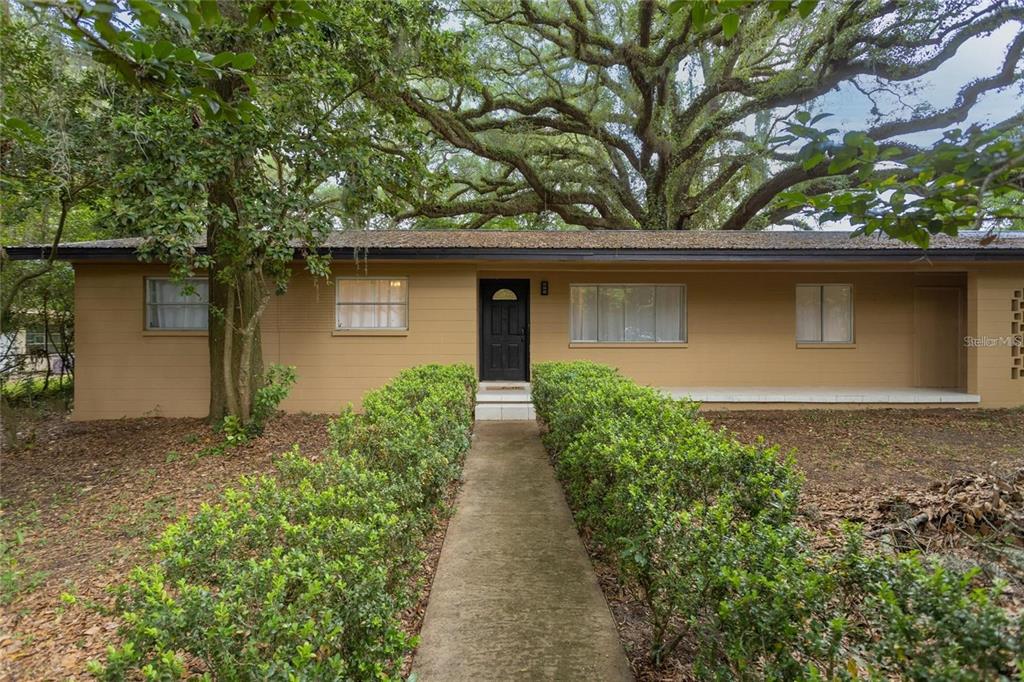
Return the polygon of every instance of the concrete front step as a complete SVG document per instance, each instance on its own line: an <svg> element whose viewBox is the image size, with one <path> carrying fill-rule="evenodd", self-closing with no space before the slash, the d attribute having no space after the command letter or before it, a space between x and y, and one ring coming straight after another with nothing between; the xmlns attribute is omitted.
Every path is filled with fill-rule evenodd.
<svg viewBox="0 0 1024 682"><path fill-rule="evenodd" d="M508 421L535 420L535 412L532 403L526 402L508 402L482 403L478 402L475 409L475 419L481 421Z"/></svg>
<svg viewBox="0 0 1024 682"><path fill-rule="evenodd" d="M535 420L535 412L531 401L530 386L527 382L481 382L478 390L475 414L477 420L492 421Z"/></svg>
<svg viewBox="0 0 1024 682"><path fill-rule="evenodd" d="M527 403L531 402L531 394L527 391L479 391L477 395L477 403Z"/></svg>

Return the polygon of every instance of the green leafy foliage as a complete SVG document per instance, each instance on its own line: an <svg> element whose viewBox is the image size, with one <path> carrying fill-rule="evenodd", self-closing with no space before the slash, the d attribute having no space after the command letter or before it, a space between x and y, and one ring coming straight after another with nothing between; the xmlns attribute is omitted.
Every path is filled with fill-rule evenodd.
<svg viewBox="0 0 1024 682"><path fill-rule="evenodd" d="M51 32L6 13L0 20L0 52L3 56L3 76L0 83L0 193L3 197L3 246L95 238L98 209L102 204L111 170L102 157L97 140L108 132L109 112L96 101L112 90L103 84L97 68L78 65L78 55ZM0 324L5 334L30 327L48 328L54 338L68 342L56 344L66 367L71 368L73 276L70 265L52 262L11 262L0 250ZM0 372L19 368L7 358L0 358Z"/></svg>
<svg viewBox="0 0 1024 682"><path fill-rule="evenodd" d="M267 420L274 415L281 403L286 398L297 379L296 368L292 366L273 364L268 369L261 386L256 390L250 426L254 436L261 432Z"/></svg>
<svg viewBox="0 0 1024 682"><path fill-rule="evenodd" d="M414 186L425 163L418 151L422 134L395 95L410 73L425 75L444 71L452 45L441 28L439 8L427 0L320 0L316 3L222 1L207 12L194 0L134 3L122 14L88 3L69 0L49 14L73 36L75 45L113 67L135 88L110 103L114 121L103 144L116 164L108 224L121 233L148 237L140 248L142 258L168 264L177 278L204 270L210 282L211 422L232 416L248 429L263 371L259 324L272 296L286 291L296 258L316 277L328 277L330 259L320 248L332 230L363 227L373 219L385 227L394 206L383 187ZM97 44L93 32L112 25L115 33Z"/></svg>
<svg viewBox="0 0 1024 682"><path fill-rule="evenodd" d="M747 12L758 3L753 0L674 0L667 5L670 13L689 20L694 30L701 31L718 19L723 37L728 41L734 37L740 24L741 13ZM807 18L817 6L819 0L770 0L764 3L777 20L782 20L795 11L802 18Z"/></svg>
<svg viewBox="0 0 1024 682"><path fill-rule="evenodd" d="M207 116L237 121L252 111L252 100L227 100L205 83L235 77L245 78L256 63L256 57L249 52L231 50L213 54L191 44L187 37L202 31L215 30L226 22L216 0L132 0L128 2L91 2L84 0L22 0L28 8L55 16L61 29L70 39L86 48L97 62L110 66L126 82L158 93L163 97L201 107ZM282 28L297 28L329 17L304 0L291 0L287 2L257 2L232 6L227 6L229 18L245 24L251 30L270 33ZM256 85L249 80L249 94L256 94Z"/></svg>
<svg viewBox="0 0 1024 682"><path fill-rule="evenodd" d="M105 665L93 664L94 674L108 680L141 674L146 679L178 679L193 661L216 679L397 679L402 659L414 644L398 617L413 596L413 579L423 556L418 546L432 525L445 485L456 477L469 442L476 377L471 366L431 366L402 371L390 384L365 396L363 416L346 411L332 427L333 449L314 461L294 450L278 460L278 476L244 477L237 488L226 491L220 504L203 506L196 516L171 525L155 545L161 561L135 570L119 597L124 643L109 650Z"/></svg>
<svg viewBox="0 0 1024 682"><path fill-rule="evenodd" d="M654 663L660 663L684 642L692 652L696 675L709 679L844 679L861 674L877 678L895 674L913 679L962 679L1011 674L1022 649L1013 622L994 601L999 589L974 590L971 577L939 569L917 556L869 556L853 540L841 557L817 554L794 522L801 480L790 460L763 443L744 445L697 416L694 404L677 401L627 380L612 369L590 363L543 363L534 367L532 392L537 412L548 428L545 437L575 516L649 609Z"/></svg>
<svg viewBox="0 0 1024 682"><path fill-rule="evenodd" d="M850 611L849 619L861 625L850 633L880 669L899 672L904 680L970 680L1018 677L1024 672L1024 634L1018 620L1015 633L1007 613L993 604L1000 592L999 584L990 589L977 588L974 583L975 571L962 573L922 559L917 553L894 557L865 553L861 536L851 529L843 553L829 559L832 572L838 577L841 600Z"/></svg>
<svg viewBox="0 0 1024 682"><path fill-rule="evenodd" d="M26 529L22 527L16 527L0 516L0 606L7 606L21 593L33 590L41 584L46 577L45 573L29 570L21 560L21 552L26 539Z"/></svg>
<svg viewBox="0 0 1024 682"><path fill-rule="evenodd" d="M73 380L69 377L61 378L55 378L48 382L43 377L27 377L19 380L5 381L0 389L9 406L17 407L32 406L38 403L44 403L50 401L61 401L65 403L70 403L74 389Z"/></svg>
<svg viewBox="0 0 1024 682"><path fill-rule="evenodd" d="M807 172L827 166L827 173L850 173L851 186L838 191L812 196L797 190L780 194L780 205L800 208L825 220L848 219L860 234L882 233L924 247L928 246L931 236L939 234L956 235L963 229L1024 229L1024 130L1020 127L983 129L979 127L946 131L940 141L929 149L911 151L905 146L883 146L863 131L847 132L840 143L834 139L838 129L817 130L814 125L829 114L812 117L805 111L795 114L796 122L787 125L787 134L778 139L789 142L805 141L797 156Z"/></svg>
<svg viewBox="0 0 1024 682"><path fill-rule="evenodd" d="M962 121L978 118L975 108L985 95L1018 87L1024 36L1018 29L1019 1L968 3L958 0L916 0L912 2L818 2L814 0L608 0L598 3L533 0L457 0L450 25L460 31L470 67L468 77L413 80L403 98L430 128L436 161L424 183L390 188L407 204L400 215L416 225L537 229L755 230L782 225L813 229L828 197L847 190L863 157L881 148L909 149L917 134L939 134ZM819 110L836 90L848 98L871 100L868 131L848 131L848 152L824 151L799 158L781 132L798 109ZM995 64L972 61L954 48L974 40L990 40ZM1009 104L988 127L993 130L1021 129L1021 108ZM929 78L945 78L960 88L940 103L922 85ZM787 191L806 199L792 204L777 198ZM955 63L967 67L956 74L941 67Z"/></svg>
<svg viewBox="0 0 1024 682"><path fill-rule="evenodd" d="M223 418L217 427L224 440L201 451L203 456L224 454L230 448L246 443L252 438L261 434L267 422L276 412L279 405L286 398L297 379L297 375L294 367L275 364L270 366L255 394L252 412L249 421L243 422L237 415L229 415Z"/></svg>
<svg viewBox="0 0 1024 682"><path fill-rule="evenodd" d="M538 415L551 427L544 441L556 454L556 466L578 520L590 529L628 582L640 589L651 614L654 635L653 656L657 663L673 651L687 634L698 636L698 661L701 668L739 671L756 660L781 672L792 669L798 634L774 627L778 623L802 620L801 602L787 599L782 590L779 599L762 600L766 590L796 580L795 591L807 590L798 537L788 526L795 509L799 478L771 447L744 446L695 417L693 404L674 401L649 388L638 386L609 369L585 363L536 365L533 386Z"/></svg>

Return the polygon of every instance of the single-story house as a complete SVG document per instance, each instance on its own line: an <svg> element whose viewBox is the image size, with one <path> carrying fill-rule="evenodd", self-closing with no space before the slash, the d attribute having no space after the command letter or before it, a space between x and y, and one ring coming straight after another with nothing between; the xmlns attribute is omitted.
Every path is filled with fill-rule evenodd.
<svg viewBox="0 0 1024 682"><path fill-rule="evenodd" d="M321 247L334 258L331 280L314 279L297 260L288 293L275 297L262 322L264 362L295 365L299 380L282 407L290 411L332 412L385 382L402 368L428 362L468 362L477 366L481 381L513 386L529 381L532 362L584 359L613 365L637 381L694 397L716 408L933 406L1008 407L1024 405L1024 358L1021 340L1024 311L1024 234L1006 234L987 244L976 234L937 238L923 251L897 241L831 232L645 232L394 231L337 232ZM162 265L137 262L137 238L65 244L59 254L74 265L76 284L75 420L151 415L202 416L209 407L205 280L198 276L186 293ZM524 415L526 397L496 396L481 416ZM34 246L7 249L13 258L38 258L46 251Z"/></svg>

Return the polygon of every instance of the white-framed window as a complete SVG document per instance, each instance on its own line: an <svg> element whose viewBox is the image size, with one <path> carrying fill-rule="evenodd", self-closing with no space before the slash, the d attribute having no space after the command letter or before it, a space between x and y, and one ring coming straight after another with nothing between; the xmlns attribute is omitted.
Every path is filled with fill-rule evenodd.
<svg viewBox="0 0 1024 682"><path fill-rule="evenodd" d="M47 335L42 328L28 328L25 332L25 349L27 353L34 354L40 354L44 353L53 354L57 352L56 337L51 333L47 339Z"/></svg>
<svg viewBox="0 0 1024 682"><path fill-rule="evenodd" d="M351 278L338 278L336 284L336 330L408 330L408 283L406 278L391 277L387 278L355 277Z"/></svg>
<svg viewBox="0 0 1024 682"><path fill-rule="evenodd" d="M155 331L206 331L208 326L209 287L207 278L189 278L179 281L164 277L147 277L145 281L146 296L145 301L145 329Z"/></svg>
<svg viewBox="0 0 1024 682"><path fill-rule="evenodd" d="M847 284L799 284L796 288L796 335L798 343L853 343L853 310L852 287Z"/></svg>
<svg viewBox="0 0 1024 682"><path fill-rule="evenodd" d="M579 343L681 343L686 341L686 286L679 284L575 284L570 286L571 308L571 341Z"/></svg>

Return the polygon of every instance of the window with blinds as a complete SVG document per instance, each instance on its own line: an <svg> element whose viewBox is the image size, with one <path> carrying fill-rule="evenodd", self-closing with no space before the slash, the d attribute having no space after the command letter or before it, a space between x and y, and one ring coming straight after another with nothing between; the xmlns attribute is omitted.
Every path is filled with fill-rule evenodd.
<svg viewBox="0 0 1024 682"><path fill-rule="evenodd" d="M408 330L408 286L406 278L338 278L336 290L336 330Z"/></svg>
<svg viewBox="0 0 1024 682"><path fill-rule="evenodd" d="M205 331L208 327L209 286L207 278L190 278L180 281L176 281L169 278L154 278L145 279L146 293L146 329L160 331Z"/></svg>
<svg viewBox="0 0 1024 682"><path fill-rule="evenodd" d="M572 285L570 290L571 304L571 338L572 342L617 343L680 343L686 341L686 285L636 285L600 284L596 285Z"/></svg>
<svg viewBox="0 0 1024 682"><path fill-rule="evenodd" d="M802 284L796 286L796 325L797 343L853 343L853 307L851 286L843 284Z"/></svg>

